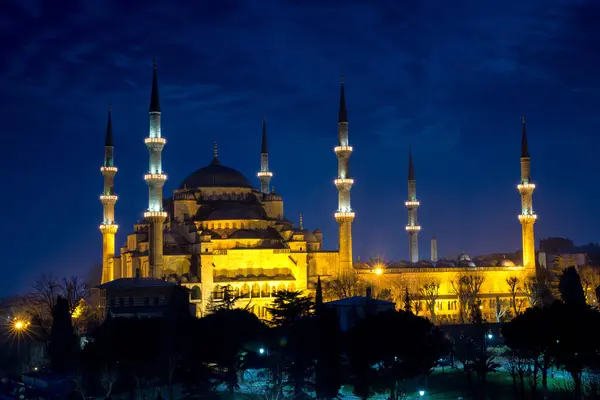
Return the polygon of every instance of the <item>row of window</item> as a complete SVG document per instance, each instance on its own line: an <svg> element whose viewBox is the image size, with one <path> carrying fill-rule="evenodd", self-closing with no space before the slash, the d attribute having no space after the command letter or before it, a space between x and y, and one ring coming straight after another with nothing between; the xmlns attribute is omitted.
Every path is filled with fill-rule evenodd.
<svg viewBox="0 0 600 400"><path fill-rule="evenodd" d="M123 307L128 306L128 307L145 305L146 306L155 305L159 305L160 300L159 297L146 297L142 299L130 297L126 298L120 297L121 298L114 297L109 298L109 307L113 308L118 307Z"/></svg>
<svg viewBox="0 0 600 400"><path fill-rule="evenodd" d="M230 285L226 286L215 286L213 293L213 298L218 299L222 299L226 289L235 297L244 298L264 298L275 297L279 291L288 291L292 292L296 291L296 287L294 283L290 283L286 284L282 283L276 286L265 283L261 286L255 282L251 288L248 284L244 284L239 287L234 287Z"/></svg>

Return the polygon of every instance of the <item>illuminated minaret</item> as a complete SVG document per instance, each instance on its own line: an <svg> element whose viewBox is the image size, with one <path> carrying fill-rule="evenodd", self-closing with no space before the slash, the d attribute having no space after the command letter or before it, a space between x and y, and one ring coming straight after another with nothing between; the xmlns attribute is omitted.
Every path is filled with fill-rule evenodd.
<svg viewBox="0 0 600 400"><path fill-rule="evenodd" d="M530 157L528 147L525 118L522 116L522 130L521 153L520 161L521 169L521 181L517 187L521 195L522 211L518 218L522 226L523 258L523 266L527 268L535 269L535 250L534 227L537 217L533 210L532 203L532 195L536 185L531 182L530 161Z"/></svg>
<svg viewBox="0 0 600 400"><path fill-rule="evenodd" d="M416 196L416 182L412 157L412 153L409 149L408 180L408 198L405 203L408 213L408 223L406 226L406 230L408 234L409 244L409 260L413 263L417 263L419 260L418 235L421 228L418 224L417 214L417 210L420 204Z"/></svg>
<svg viewBox="0 0 600 400"><path fill-rule="evenodd" d="M145 143L149 151L149 172L143 176L149 187L149 200L148 209L144 214L145 219L150 223L149 240L149 265L150 267L149 276L158 279L162 278L163 268L163 226L168 214L163 209L163 202L162 189L167 178L162 168L161 153L167 141L161 135L161 115L158 88L156 61L154 61L153 76L149 114L150 123L149 132L149 137L145 138Z"/></svg>
<svg viewBox="0 0 600 400"><path fill-rule="evenodd" d="M353 267L352 258L352 225L355 215L351 207L350 198L350 191L354 181L350 176L349 169L349 159L352 153L353 149L349 144L348 135L348 121L345 101L344 82L342 76L338 126L338 145L334 150L338 159L338 176L334 182L338 192L338 209L335 214L335 218L339 228L339 253L340 273L348 271Z"/></svg>
<svg viewBox="0 0 600 400"><path fill-rule="evenodd" d="M261 170L257 174L258 177L261 183L261 192L265 194L270 193L269 189L270 183L273 173L269 169L269 161L267 141L266 123L266 119L263 119L262 133L261 154Z"/></svg>
<svg viewBox="0 0 600 400"><path fill-rule="evenodd" d="M100 197L103 207L103 221L100 227L103 237L102 277L101 282L103 283L114 280L114 273L112 259L115 254L115 235L119 227L115 222L115 214L114 210L117 197L114 192L114 178L117 172L117 167L114 166L114 150L111 111L109 106L105 143L104 163L101 170L104 180L104 190Z"/></svg>

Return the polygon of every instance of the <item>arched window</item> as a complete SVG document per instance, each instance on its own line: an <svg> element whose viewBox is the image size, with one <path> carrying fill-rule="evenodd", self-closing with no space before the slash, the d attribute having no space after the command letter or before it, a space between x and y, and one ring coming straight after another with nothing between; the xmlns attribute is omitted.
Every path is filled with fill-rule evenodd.
<svg viewBox="0 0 600 400"><path fill-rule="evenodd" d="M262 287L261 293L261 297L269 297L270 295L270 286L268 283L264 283Z"/></svg>
<svg viewBox="0 0 600 400"><path fill-rule="evenodd" d="M252 288L251 297L254 298L260 297L260 286L256 283L252 285Z"/></svg>
<svg viewBox="0 0 600 400"><path fill-rule="evenodd" d="M192 288L191 295L191 299L193 300L197 300L201 299L201 291L199 286L195 286Z"/></svg>
<svg viewBox="0 0 600 400"><path fill-rule="evenodd" d="M243 284L240 291L240 297L243 298L248 298L250 294L250 287L247 285L249 284Z"/></svg>
<svg viewBox="0 0 600 400"><path fill-rule="evenodd" d="M294 292L296 291L296 287L294 283L289 283L288 285L288 289L286 289L290 292Z"/></svg>
<svg viewBox="0 0 600 400"><path fill-rule="evenodd" d="M286 289L285 284L281 283L280 283L277 288L277 293L286 291Z"/></svg>

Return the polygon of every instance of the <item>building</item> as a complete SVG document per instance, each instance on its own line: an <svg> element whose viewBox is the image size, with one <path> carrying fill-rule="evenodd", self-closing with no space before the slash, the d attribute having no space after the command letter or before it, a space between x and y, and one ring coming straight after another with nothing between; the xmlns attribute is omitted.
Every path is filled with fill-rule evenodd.
<svg viewBox="0 0 600 400"><path fill-rule="evenodd" d="M124 318L136 317L141 318L162 317L166 314L172 294L177 285L176 283L150 278L142 278L138 276L133 278L119 278L102 284L98 286L101 304L105 312L105 317Z"/></svg>
<svg viewBox="0 0 600 400"><path fill-rule="evenodd" d="M225 288L229 288L236 296L249 300L258 317L267 317L266 309L277 290L311 290L320 275L325 285L343 275L356 274L362 279L382 287L392 288L407 280L418 282L431 278L440 281L439 307L450 315L456 314L456 295L452 289L452 283L459 274L477 274L486 276L480 293L485 303L491 307L498 296L508 296L506 277L517 276L522 279L535 272L535 254L533 228L536 218L531 206L532 193L535 187L529 176L530 161L524 119L522 125L521 180L518 186L522 200L522 212L519 216L523 239L523 262L502 261L495 265L476 265L466 254L456 261L437 261L437 242L432 242L432 260L422 261L418 253L418 235L421 229L416 215L420 204L417 198L415 171L411 151L409 155L407 208L408 214L409 261L389 264L382 268L354 262L352 252L352 224L355 217L350 194L354 181L349 173L349 161L353 150L349 138L344 83L342 78L338 118L338 142L334 149L337 159L338 173L334 183L338 191L338 208L333 215L338 224L339 246L337 250L323 250L323 233L318 229L306 230L301 221L298 227L285 217L283 197L272 189L270 184L274 174L269 163L266 122L263 120L258 189L240 172L223 164L215 142L213 159L186 177L168 198L163 199L163 187L167 179L161 156L167 142L161 131L161 111L156 63L153 72L149 114L149 135L144 141L149 153L149 167L145 179L149 187L148 207L141 222L136 224L117 255L115 248L115 235L118 229L115 216L115 208L118 198L114 189L115 178L118 171L114 157L113 128L109 109L102 173L104 177L104 192L100 198L104 213L100 229L103 235L103 262L102 283L139 276L184 285L190 289L192 302L197 305L197 315L202 315L211 299L222 299Z"/></svg>
<svg viewBox="0 0 600 400"><path fill-rule="evenodd" d="M115 205L118 199L114 189L115 176L118 171L113 154L114 147L111 114L109 110L106 134L104 163L101 169L104 179L104 192L100 198L105 213L100 229L103 235L103 285L119 279L135 277L137 270L141 277L180 283L190 289L192 302L198 305L198 315L202 315L210 300L223 298L224 288L230 288L237 297L252 299L251 305L258 316L266 317L266 307L278 290L306 290L316 282L318 276L330 279L340 274L342 270L352 268L352 250L351 227L354 215L350 205L350 189L353 182L348 173L349 158L353 148L349 145L343 81L341 88L339 120L339 142L335 150L338 159L339 173L335 183L339 192L339 208L334 216L338 222L342 247L341 251L327 251L322 248L323 234L319 229L307 230L300 221L300 226L295 225L284 216L284 199L269 186L273 175L269 163L266 121L263 122L259 178L261 188L257 190L244 175L221 162L216 142L212 160L186 177L167 199L163 199L162 188L167 178L160 156L167 142L161 131L161 111L158 88L157 69L154 64L150 106L150 134L144 141L149 151L149 169L145 179L149 187L148 208L144 214L145 220L135 225L117 256L115 249L115 235L118 229L115 219Z"/></svg>

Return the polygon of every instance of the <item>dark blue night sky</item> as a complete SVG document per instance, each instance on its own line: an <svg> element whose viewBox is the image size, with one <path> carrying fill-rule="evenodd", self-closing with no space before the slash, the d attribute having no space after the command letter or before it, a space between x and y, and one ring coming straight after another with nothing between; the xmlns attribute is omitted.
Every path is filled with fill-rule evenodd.
<svg viewBox="0 0 600 400"><path fill-rule="evenodd" d="M533 178L538 187L534 195L537 239L553 235L569 237L581 244L598 240L598 155L600 128L600 2L567 0L469 1L465 0L347 1L336 0L90 1L3 0L0 5L0 115L3 144L3 266L0 270L0 295L25 290L41 272L84 275L101 260L101 168L107 104L112 102L116 161L117 221L121 227L116 241L119 248L147 205L147 187L143 179L149 160L143 140L148 134L148 111L153 57L157 58L163 115L163 135L169 140L163 154L167 195L192 171L211 162L213 141L218 141L221 162L241 171L258 185L261 119L267 115L273 186L284 196L286 216L295 222L302 212L306 227L323 229L326 248L337 248L335 177L339 75L345 76L351 144L355 150L351 161L353 206L358 214L353 227L355 257L382 256L391 260L408 258L405 209L408 143L412 143L419 201L421 258L428 258L430 236L438 237L440 256L453 256L463 250L471 254L516 251L521 245L518 193L521 115L527 116Z"/></svg>

